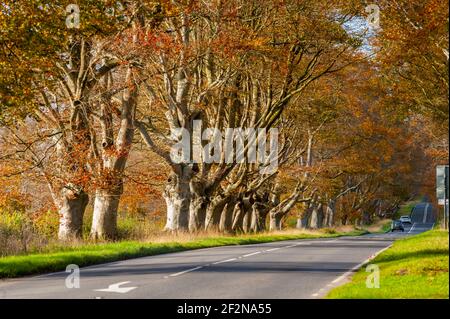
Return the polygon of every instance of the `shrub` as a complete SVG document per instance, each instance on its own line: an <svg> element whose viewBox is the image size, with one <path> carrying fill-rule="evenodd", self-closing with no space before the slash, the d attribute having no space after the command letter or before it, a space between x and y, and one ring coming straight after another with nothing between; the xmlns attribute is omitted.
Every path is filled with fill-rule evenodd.
<svg viewBox="0 0 450 319"><path fill-rule="evenodd" d="M58 232L59 222L59 217L56 211L49 210L45 212L40 214L39 214L33 218L33 225L35 230L38 234L47 238L56 238Z"/></svg>
<svg viewBox="0 0 450 319"><path fill-rule="evenodd" d="M26 252L29 250L30 244L33 239L33 228L31 220L25 212L21 211L9 211L2 209L0 212L0 256L4 256L9 254L13 254L22 252Z"/></svg>

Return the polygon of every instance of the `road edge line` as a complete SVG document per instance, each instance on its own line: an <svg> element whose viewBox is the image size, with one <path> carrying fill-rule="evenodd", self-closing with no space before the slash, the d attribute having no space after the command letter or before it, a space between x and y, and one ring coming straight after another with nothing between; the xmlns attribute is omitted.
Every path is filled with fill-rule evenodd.
<svg viewBox="0 0 450 319"><path fill-rule="evenodd" d="M365 260L359 264L358 264L340 276L336 278L331 282L317 292L312 294L311 296L315 298L321 298L333 288L339 287L338 283L347 278L352 274L353 274L361 268L366 264L368 263L378 256L378 255L387 250L393 246L393 242L390 245L378 251Z"/></svg>

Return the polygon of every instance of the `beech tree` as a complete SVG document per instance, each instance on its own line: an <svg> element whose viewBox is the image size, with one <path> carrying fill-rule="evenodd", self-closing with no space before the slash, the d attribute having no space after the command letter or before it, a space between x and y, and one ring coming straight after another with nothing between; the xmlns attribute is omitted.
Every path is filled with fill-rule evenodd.
<svg viewBox="0 0 450 319"><path fill-rule="evenodd" d="M327 74L335 72L347 64L352 52L360 43L345 31L342 25L352 17L350 8L339 2L310 4L303 1L294 1L284 4L274 1L212 3L204 7L193 2L188 5L174 5L177 14L166 19L161 24L161 29L153 31L161 40L149 48L148 59L148 69L161 75L146 82L151 107L155 105L164 110L167 122L162 126L173 131L182 128L194 136L194 120L201 120L205 127L217 129L228 128L262 128L266 130L277 125L284 110L294 97L299 96L310 83ZM254 174L254 168L249 171L245 166L226 162L223 153L218 156L223 160L217 165L198 163L173 163L168 148L160 147L155 140L159 137L172 145L181 141L181 135L162 132L154 135L148 121L138 121L137 126L146 143L166 160L172 169L164 195L168 209L166 230L185 230L189 228L189 220L193 231L203 224L206 229L219 226L221 213L228 202L236 193L248 174ZM195 154L191 151L188 157L191 161ZM234 211L233 205L228 204L227 209ZM242 193L249 193L248 187ZM258 187L249 190L254 193Z"/></svg>

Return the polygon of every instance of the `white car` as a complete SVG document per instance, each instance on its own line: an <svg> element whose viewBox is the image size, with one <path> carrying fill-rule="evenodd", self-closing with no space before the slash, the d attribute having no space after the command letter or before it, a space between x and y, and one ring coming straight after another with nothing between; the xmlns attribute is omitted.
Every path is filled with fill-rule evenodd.
<svg viewBox="0 0 450 319"><path fill-rule="evenodd" d="M400 220L403 224L412 224L412 221L410 217L408 216L402 216L401 215Z"/></svg>

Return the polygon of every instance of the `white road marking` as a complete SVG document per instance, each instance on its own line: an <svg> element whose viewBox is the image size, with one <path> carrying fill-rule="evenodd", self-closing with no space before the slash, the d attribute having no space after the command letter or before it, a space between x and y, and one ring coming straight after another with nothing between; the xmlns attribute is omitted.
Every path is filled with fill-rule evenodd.
<svg viewBox="0 0 450 319"><path fill-rule="evenodd" d="M423 223L426 223L426 220L428 211L429 203L427 203L425 207L423 221Z"/></svg>
<svg viewBox="0 0 450 319"><path fill-rule="evenodd" d="M181 275L212 265L216 265L228 262L234 261L247 257L253 256L259 254L261 254L263 251L257 251L255 252L233 258L225 260L218 261L211 264L207 264L202 266L199 266L183 271L177 273L164 276L163 278L167 279L170 277L175 277ZM295 247L301 245L310 245L311 243L298 242L296 243L282 247L277 247L265 250L264 251L265 252L269 252L278 250L284 248L290 248ZM325 242L323 243L336 241L337 239L326 241L322 241Z"/></svg>
<svg viewBox="0 0 450 319"><path fill-rule="evenodd" d="M257 252L247 254L242 256L243 257L247 257L259 254L261 253L261 251L257 251Z"/></svg>
<svg viewBox="0 0 450 319"><path fill-rule="evenodd" d="M232 259L226 259L228 260L219 261L212 264L214 265L224 263L234 261L238 258L230 258Z"/></svg>
<svg viewBox="0 0 450 319"><path fill-rule="evenodd" d="M356 271L360 269L363 265L368 263L378 255L388 249L393 245L391 243L390 245L382 249L371 256L361 263L357 265L350 270L346 272L342 275L335 279L330 283L326 287L331 287L336 285L336 284L349 276ZM321 288L317 293L311 295L316 298L325 288Z"/></svg>
<svg viewBox="0 0 450 319"><path fill-rule="evenodd" d="M119 287L122 285L130 283L130 281L124 281L126 282L121 282L109 285L108 288L102 289L96 289L95 291L109 292L122 293L126 293L137 288L138 287Z"/></svg>
<svg viewBox="0 0 450 319"><path fill-rule="evenodd" d="M169 275L170 277L174 277L190 272L203 268L205 266L200 266L196 267L183 271L173 274Z"/></svg>
<svg viewBox="0 0 450 319"><path fill-rule="evenodd" d="M321 241L321 243L327 243L336 241L339 239L333 239L331 240L325 241Z"/></svg>
<svg viewBox="0 0 450 319"><path fill-rule="evenodd" d="M280 247L283 248L288 248L295 247L300 245L304 246L305 245L311 245L311 243L305 243L299 242L301 243L296 243L288 246Z"/></svg>
<svg viewBox="0 0 450 319"><path fill-rule="evenodd" d="M413 223L413 224L409 231L408 230L408 235L414 228L416 223Z"/></svg>

